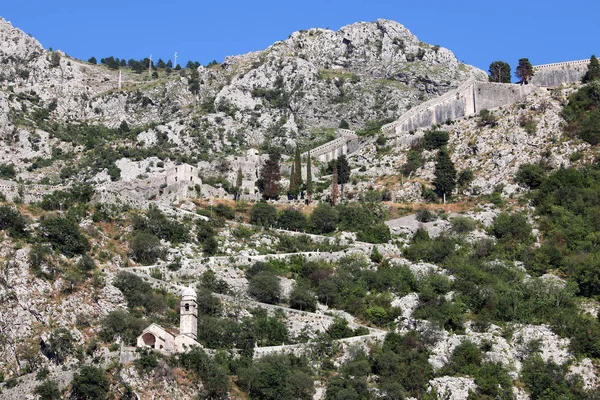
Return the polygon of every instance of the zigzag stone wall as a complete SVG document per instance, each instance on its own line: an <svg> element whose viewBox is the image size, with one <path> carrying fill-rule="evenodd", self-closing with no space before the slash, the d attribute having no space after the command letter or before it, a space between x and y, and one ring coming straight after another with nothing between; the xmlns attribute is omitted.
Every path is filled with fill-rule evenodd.
<svg viewBox="0 0 600 400"><path fill-rule="evenodd" d="M300 155L304 158L308 157L309 153L312 159L322 162L328 162L331 160L336 159L340 156L350 154L358 149L360 141L355 132L347 129L338 129L338 135L339 137Z"/></svg>
<svg viewBox="0 0 600 400"><path fill-rule="evenodd" d="M456 89L450 91L439 97L432 99L409 110L397 120L382 127L382 131L388 134L394 132L398 134L403 133L437 124L444 123L445 121L476 114L485 109L490 109L524 100L536 87L529 85L520 85L484 82L470 79Z"/></svg>

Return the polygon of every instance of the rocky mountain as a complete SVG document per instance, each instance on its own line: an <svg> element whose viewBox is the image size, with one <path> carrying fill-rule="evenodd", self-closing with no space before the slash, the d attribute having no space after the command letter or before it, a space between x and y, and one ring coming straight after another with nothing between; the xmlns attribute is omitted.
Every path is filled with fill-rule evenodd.
<svg viewBox="0 0 600 400"><path fill-rule="evenodd" d="M273 398L330 399L365 398L484 399L599 398L599 340L597 259L599 176L595 159L598 141L590 114L600 107L598 83L550 88L504 86L498 91L483 71L458 62L450 50L423 43L400 24L387 20L349 25L336 32L324 28L299 31L261 51L226 58L221 64L137 73L124 66L121 71L71 58L63 52L43 49L37 41L0 18L0 378L0 399L108 398ZM338 141L353 153L334 170L327 157L312 160L313 204L283 195L292 182L294 149L310 150L335 138L337 128L349 128ZM280 199L259 203L258 176L272 147L282 148ZM467 115L456 87L482 88L500 99L501 107ZM380 127L402 115L437 110L426 100L448 102L436 118L413 118L405 131ZM425 128L417 121L445 121ZM306 160L301 161L303 179L307 179ZM338 190L332 179L343 174Z"/></svg>

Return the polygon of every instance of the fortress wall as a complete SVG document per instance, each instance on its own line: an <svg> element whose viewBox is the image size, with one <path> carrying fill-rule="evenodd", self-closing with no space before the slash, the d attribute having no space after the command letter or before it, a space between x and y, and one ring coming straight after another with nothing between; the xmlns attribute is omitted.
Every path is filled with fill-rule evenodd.
<svg viewBox="0 0 600 400"><path fill-rule="evenodd" d="M561 63L538 66L534 66L534 75L531 80L531 84L543 87L557 87L566 84L580 82L587 71L589 60L576 61L578 62Z"/></svg>
<svg viewBox="0 0 600 400"><path fill-rule="evenodd" d="M475 81L472 77L457 88L437 97L412 108L405 113L396 121L382 127L383 133L390 133L392 132L401 133L443 122L449 119L454 119L468 115L475 111L472 108L472 86Z"/></svg>
<svg viewBox="0 0 600 400"><path fill-rule="evenodd" d="M532 85L522 85L486 82L476 82L473 87L475 103L475 113L477 113L484 109L491 109L502 106L511 104L525 100L526 97L536 90L536 87Z"/></svg>

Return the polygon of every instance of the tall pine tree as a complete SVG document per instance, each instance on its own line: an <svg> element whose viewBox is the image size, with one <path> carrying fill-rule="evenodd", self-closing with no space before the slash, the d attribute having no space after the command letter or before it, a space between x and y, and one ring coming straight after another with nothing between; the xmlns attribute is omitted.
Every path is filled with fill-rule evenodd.
<svg viewBox="0 0 600 400"><path fill-rule="evenodd" d="M442 147L438 152L435 167L435 177L433 183L434 184L436 193L446 201L446 197L451 195L452 192L456 185L456 177L457 173L454 165L449 155L448 149L446 147Z"/></svg>
<svg viewBox="0 0 600 400"><path fill-rule="evenodd" d="M527 84L534 75L533 67L528 58L519 59L519 63L516 69L515 74L520 80L520 84Z"/></svg>

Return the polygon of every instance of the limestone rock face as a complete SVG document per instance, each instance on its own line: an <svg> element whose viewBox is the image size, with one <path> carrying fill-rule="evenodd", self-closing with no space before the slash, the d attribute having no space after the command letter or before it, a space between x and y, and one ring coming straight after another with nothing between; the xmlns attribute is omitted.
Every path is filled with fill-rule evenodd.
<svg viewBox="0 0 600 400"><path fill-rule="evenodd" d="M128 70L122 71L122 89L118 88L118 72L70 58L61 52L44 50L38 42L4 20L0 20L0 61L4 65L0 77L0 126L9 124L9 110L31 110L31 105L21 97L5 102L1 93L10 85L12 92L37 97L33 108L44 108L50 111L50 118L73 122L84 121L116 127L124 120L133 125L165 123L159 132L190 154L199 149L216 153L228 148L235 149L241 144L256 146L267 140L283 146L295 147L296 143L313 140L312 127L335 128L343 118L353 127L362 127L367 120L392 119L413 106L458 86L470 77L485 79L485 72L458 62L450 50L421 42L401 24L386 20L348 25L337 31L322 29L295 32L286 40L277 42L265 50L227 58L221 65L198 69L200 89L196 97L188 90L189 70L175 71L169 75L150 82L145 74L137 75ZM146 147L156 142L157 138L152 131L137 137Z"/></svg>

